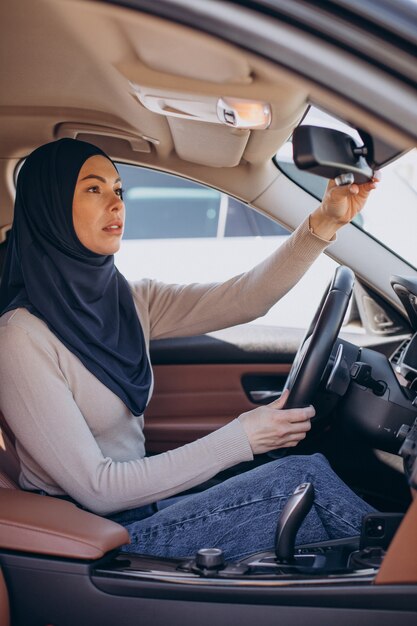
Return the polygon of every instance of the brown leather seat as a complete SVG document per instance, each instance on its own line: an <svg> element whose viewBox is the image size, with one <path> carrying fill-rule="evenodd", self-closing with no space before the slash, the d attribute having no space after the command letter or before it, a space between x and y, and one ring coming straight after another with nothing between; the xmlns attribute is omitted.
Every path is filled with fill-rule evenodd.
<svg viewBox="0 0 417 626"><path fill-rule="evenodd" d="M15 550L70 558L87 559L101 558L105 553L129 542L129 535L122 526L79 509L73 504L52 498L24 492L18 485L20 466L14 443L15 439L2 414L0 412L0 549ZM3 573L0 567L0 626L10 626L10 607L8 591Z"/></svg>
<svg viewBox="0 0 417 626"><path fill-rule="evenodd" d="M17 454L15 448L15 439L13 434L5 420L3 415L0 411L0 488L18 488L18 482L20 470L20 466Z"/></svg>
<svg viewBox="0 0 417 626"><path fill-rule="evenodd" d="M7 424L2 413L0 411L0 488L18 489L19 463L14 444L14 437ZM7 588L3 573L0 567L0 626L10 626L10 613L9 600Z"/></svg>
<svg viewBox="0 0 417 626"><path fill-rule="evenodd" d="M119 524L79 509L73 504L59 499L26 492L19 489L18 483L20 466L14 443L15 439L2 414L0 412L0 549L14 550L59 556L68 558L89 559L101 558L105 553L130 542L128 532Z"/></svg>

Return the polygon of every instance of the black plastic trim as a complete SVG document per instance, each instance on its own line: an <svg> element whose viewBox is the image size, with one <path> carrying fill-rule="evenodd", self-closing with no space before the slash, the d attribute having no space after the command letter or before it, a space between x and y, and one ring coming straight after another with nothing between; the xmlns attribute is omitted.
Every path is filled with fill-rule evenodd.
<svg viewBox="0 0 417 626"><path fill-rule="evenodd" d="M45 624L103 626L149 624L157 626L192 624L197 618L199 626L229 626L232 622L243 626L252 626L257 619L265 626L309 624L313 626L332 626L336 623L363 626L411 626L417 618L417 585L378 586L368 583L318 584L311 587L303 586L274 587L258 589L251 586L216 586L209 580L199 579L203 586L195 587L172 583L120 578L112 569L112 557L105 558L90 565L13 553L0 553L0 561L11 600L13 626L28 626L32 624ZM101 575L93 573L96 567L102 571Z"/></svg>
<svg viewBox="0 0 417 626"><path fill-rule="evenodd" d="M382 1L375 2L367 0L361 0L361 5L351 0L336 2L325 0L311 0L294 2L294 0L230 0L234 4L239 5L284 21L293 26L301 28L314 35L325 36L327 40L336 46L352 53L384 70L388 70L411 85L415 85L417 80L411 80L400 68L398 57L390 57L390 64L381 60L381 44L388 43L401 48L408 56L408 69L412 71L417 79L416 67L413 60L416 54L417 30L409 28L417 18L417 10L405 12L401 12L401 2L389 5L383 0L385 7L377 7ZM401 22L397 19L400 12L403 18ZM403 25L409 25L406 30ZM407 2L408 8L412 6Z"/></svg>
<svg viewBox="0 0 417 626"><path fill-rule="evenodd" d="M267 326L248 325L235 327L207 335L167 339L152 340L150 344L151 358L153 365L178 364L205 364L274 363L291 364L303 336L303 330Z"/></svg>
<svg viewBox="0 0 417 626"><path fill-rule="evenodd" d="M0 554L0 560L13 601L15 593L20 592L27 606L19 606L19 615L28 615L28 609L36 604L39 608L35 611L38 621L15 622L19 624L44 623L39 621L41 614L52 622L74 624L70 617L65 623L57 619L57 613L67 610L79 614L80 610L98 617L109 602L117 601L119 616L125 615L125 607L129 608L129 602L123 603L125 597L147 600L151 599L200 602L223 605L234 604L289 607L299 607L345 609L359 609L377 611L389 611L391 615L409 611L417 612L417 585L391 585L377 586L369 583L319 584L312 586L291 586L258 588L247 586L217 586L210 580L198 579L203 583L199 588L165 581L159 582L117 577L117 570L112 572L112 558L106 558L89 565L54 559L40 558L9 552ZM105 623L92 619L88 624ZM95 573L95 568L100 568L102 574ZM50 618L48 618L48 607L51 607ZM91 605L86 601L90 597ZM84 604L78 604L82 598ZM125 620L123 624L132 623Z"/></svg>

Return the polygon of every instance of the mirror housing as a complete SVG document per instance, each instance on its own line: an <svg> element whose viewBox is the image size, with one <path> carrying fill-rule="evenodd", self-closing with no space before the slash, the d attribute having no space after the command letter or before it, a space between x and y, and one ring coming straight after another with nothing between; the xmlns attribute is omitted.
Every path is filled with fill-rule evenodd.
<svg viewBox="0 0 417 626"><path fill-rule="evenodd" d="M300 125L293 132L293 156L296 166L300 169L330 179L334 179L347 174L353 175L353 182L360 184L371 180L374 172L366 160L368 150L366 145L357 146L353 138L345 133L334 129L305 125Z"/></svg>

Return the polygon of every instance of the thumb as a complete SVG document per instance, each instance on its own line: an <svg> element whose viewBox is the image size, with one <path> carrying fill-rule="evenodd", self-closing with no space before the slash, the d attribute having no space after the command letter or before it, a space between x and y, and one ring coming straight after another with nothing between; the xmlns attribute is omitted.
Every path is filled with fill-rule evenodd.
<svg viewBox="0 0 417 626"><path fill-rule="evenodd" d="M354 183L349 186L349 193L352 195L357 195L359 192L359 188L357 184Z"/></svg>
<svg viewBox="0 0 417 626"><path fill-rule="evenodd" d="M287 400L288 399L289 391L288 389L285 389L280 397L269 404L270 407L276 409L281 409L284 407Z"/></svg>

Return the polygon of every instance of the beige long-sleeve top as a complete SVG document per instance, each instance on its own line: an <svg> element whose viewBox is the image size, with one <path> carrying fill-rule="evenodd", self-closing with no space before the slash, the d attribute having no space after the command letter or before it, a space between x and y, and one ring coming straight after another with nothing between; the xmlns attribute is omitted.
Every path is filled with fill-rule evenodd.
<svg viewBox="0 0 417 626"><path fill-rule="evenodd" d="M143 429L144 417L133 415L119 398L90 373L74 354L66 348L39 318L22 308L4 314L0 319L0 408L17 439L17 450L21 464L20 484L25 489L34 490L41 489L52 495L68 494L90 510L102 515L147 504L171 496L205 481L219 472L240 462L252 459L251 446L237 416L231 416L231 422L222 428L192 443L156 456L146 457ZM148 350L150 339L195 335L246 322L262 315L294 285L328 243L309 232L307 219L280 248L256 267L223 283L182 285L169 285L146 279L132 285L132 292Z"/></svg>

